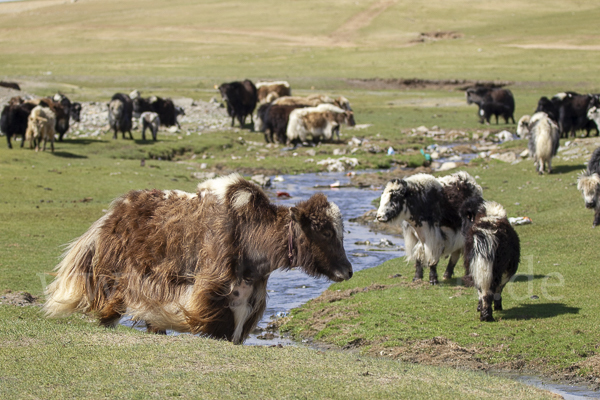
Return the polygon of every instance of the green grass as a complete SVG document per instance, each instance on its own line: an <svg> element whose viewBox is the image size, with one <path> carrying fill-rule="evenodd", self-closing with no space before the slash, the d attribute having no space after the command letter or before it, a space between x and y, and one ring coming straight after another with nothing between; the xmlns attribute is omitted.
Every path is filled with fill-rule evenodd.
<svg viewBox="0 0 600 400"><path fill-rule="evenodd" d="M464 0L392 3L374 13L377 4L344 0L281 2L266 0L248 2L172 0L81 0L75 3L49 0L0 4L0 79L19 82L25 91L41 96L61 91L75 101L107 101L113 93L140 89L144 94L208 100L218 95L213 85L237 79L287 79L296 94L343 94L351 100L358 123L372 126L355 132L342 128L343 140L355 135L384 150L393 145L398 155L371 154L365 146L354 153L363 169L389 167L393 162L417 166L423 161L418 152L434 140L406 135L420 125L473 132L504 130L507 126L479 126L475 106L467 106L461 90L436 89L374 90L357 88L346 79L396 78L508 80L516 99L516 117L534 110L538 98L564 90L599 93L597 37L590 28L599 19L600 5L570 1L475 3ZM333 303L312 302L296 313L287 328L298 335L307 335L342 346L354 342L377 354L441 336L472 350L477 358L493 364L523 362L529 366L555 370L594 360L598 323L593 278L596 271L595 232L588 229L592 218L572 185L583 161L556 162L558 175L538 177L527 162L513 166L481 162L468 172L480 176L488 198L502 202L511 215L529 215L535 224L519 228L524 255L521 273L534 275L531 285L522 277L511 287L498 323L482 324L477 321L472 290L455 289L455 282L434 287L409 285L412 269L399 259L362 273L331 290L369 286L373 281L390 286L382 290L362 292ZM37 309L0 305L0 398L126 397L320 398L542 398L544 394L509 381L451 369L419 366L361 355L293 348L275 349L240 347L189 336L155 337L124 328L109 332L78 316L62 320L46 320ZM65 243L82 234L114 198L129 190L148 188L194 190L198 181L190 176L205 162L208 170L283 173L317 172L323 169L315 164L346 144L323 144L309 157L304 149L284 153L280 147L259 151L262 135L237 130L189 136L160 133L158 143L111 140L108 134L97 139L67 139L51 154L0 146L0 290L27 291L40 296ZM458 39L415 43L421 32L454 31L463 35ZM578 371L600 376L598 369L586 364ZM402 278L386 278L400 271ZM504 146L522 148L522 142Z"/></svg>
<svg viewBox="0 0 600 400"><path fill-rule="evenodd" d="M4 321L0 336L0 397L5 398L36 398L53 399L76 398L114 398L135 399L146 398L309 399L316 398L343 399L347 398L384 399L390 398L489 399L504 398L533 399L550 398L543 391L503 379L478 373L420 366L332 351L326 352L299 347L272 348L249 346L239 346L189 335L167 336L150 335L122 327L115 330L106 330L77 317L55 321L47 321L35 307L20 308L0 307L0 315Z"/></svg>
<svg viewBox="0 0 600 400"><path fill-rule="evenodd" d="M490 323L480 322L476 311L477 297L475 289L463 287L457 278L436 286L411 284L415 268L401 259L392 260L378 267L361 271L349 281L333 285L325 298L314 300L294 312L291 320L284 328L298 337L313 336L318 340L342 346L359 341L366 352L377 353L383 350L400 358L412 356L411 344L441 336L474 351L472 359L502 367L512 364L548 373L570 368L579 363L594 360L600 338L596 328L598 324L598 303L593 277L599 271L594 247L599 232L591 229L592 214L584 208L576 186L577 173L584 168L583 158L568 162L554 161L555 175L537 176L530 160L513 165L496 162L466 169L471 175L480 177L486 199L498 201L506 207L509 216L529 216L534 224L515 227L521 239L521 262L516 280L504 290L504 311L493 312L498 322ZM328 296L351 289L371 287L371 285L385 285L385 289L360 292L329 304ZM438 270L443 272L447 261L441 261ZM392 350L403 348L406 354L397 354ZM585 372L596 376L600 373L597 369ZM456 270L462 276L462 260ZM389 278L400 272L401 278Z"/></svg>

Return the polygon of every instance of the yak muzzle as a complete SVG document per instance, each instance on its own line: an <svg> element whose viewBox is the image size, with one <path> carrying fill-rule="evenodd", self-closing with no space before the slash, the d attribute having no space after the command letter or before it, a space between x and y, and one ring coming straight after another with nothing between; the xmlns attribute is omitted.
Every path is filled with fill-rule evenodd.
<svg viewBox="0 0 600 400"><path fill-rule="evenodd" d="M594 209L596 207L596 203L595 201L593 202L586 202L586 208L590 209Z"/></svg>

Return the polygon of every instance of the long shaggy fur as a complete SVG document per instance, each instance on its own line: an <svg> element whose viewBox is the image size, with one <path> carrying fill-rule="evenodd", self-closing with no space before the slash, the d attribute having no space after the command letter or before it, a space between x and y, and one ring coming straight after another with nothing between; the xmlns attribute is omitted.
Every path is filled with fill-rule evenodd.
<svg viewBox="0 0 600 400"><path fill-rule="evenodd" d="M465 201L460 211L463 222L462 228L465 239L464 261L465 267L471 271L474 284L478 291L479 299L480 321L493 321L492 308L492 301L496 310L502 310L502 290L516 272L520 261L520 246L519 237L508 221L504 208L497 203L484 201L479 197L474 197Z"/></svg>
<svg viewBox="0 0 600 400"><path fill-rule="evenodd" d="M439 179L427 174L417 174L401 180L393 180L388 183L381 197L380 206L377 213L377 220L382 222L401 223L404 234L407 261L414 261L416 265L415 280L423 277L423 267L430 267L430 283L437 283L437 272L436 267L441 257L450 255L450 260L444 276L445 280L451 278L464 245L464 239L461 231L462 221L459 215L460 208L465 200L473 196L482 197L482 189L468 173L462 171Z"/></svg>
<svg viewBox="0 0 600 400"><path fill-rule="evenodd" d="M313 141L317 141L322 138L326 140L331 140L334 134L337 134L339 140L339 130L341 124L346 124L353 127L355 124L352 112L344 110L334 105L325 103L315 107L300 108L293 110L290 114L286 132L287 139L288 143L299 141L303 143L306 142L308 135L312 135Z"/></svg>
<svg viewBox="0 0 600 400"><path fill-rule="evenodd" d="M530 136L528 146L529 153L533 156L536 168L539 174L543 174L546 163L548 172L551 173L551 161L558 151L560 135L558 126L546 115L537 115L541 113L535 113L529 126Z"/></svg>
<svg viewBox="0 0 600 400"><path fill-rule="evenodd" d="M579 175L577 183L577 188L582 194L586 208L593 209L595 210L595 214L593 224L593 228L600 224L600 146L593 153L587 166L587 169Z"/></svg>
<svg viewBox="0 0 600 400"><path fill-rule="evenodd" d="M29 140L30 144L30 148L35 148L37 152L40 146L40 142L44 141L42 150L45 151L47 142L50 142L52 153L54 150L55 128L55 115L50 108L39 106L37 106L32 109L28 119L28 123L26 133L26 140Z"/></svg>
<svg viewBox="0 0 600 400"><path fill-rule="evenodd" d="M103 326L114 326L126 312L135 320L143 320L153 331L160 332L169 329L185 332L199 333L240 343L246 338L263 314L266 303L266 282L273 269L298 267L313 276L325 276L336 281L351 278L352 268L345 255L339 210L320 193L290 209L273 205L260 187L235 174L199 184L197 193L152 190L132 191L114 201L106 214L92 225L86 233L72 243L57 267L57 279L48 286L45 310L48 316L59 316L78 311L96 315Z"/></svg>

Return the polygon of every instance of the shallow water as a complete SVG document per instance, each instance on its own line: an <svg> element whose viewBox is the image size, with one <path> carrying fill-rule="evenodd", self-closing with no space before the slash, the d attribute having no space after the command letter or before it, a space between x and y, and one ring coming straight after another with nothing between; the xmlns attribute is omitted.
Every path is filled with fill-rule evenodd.
<svg viewBox="0 0 600 400"><path fill-rule="evenodd" d="M349 222L349 219L357 217L374 208L370 202L379 197L382 189L375 190L351 188L324 188L314 189L315 184L328 186L333 183L338 182L342 185L350 183L350 179L343 173L321 173L284 176L283 182L273 182L272 187L266 190L274 203L282 205L291 206L300 201L306 200L315 193L322 192L326 194L329 200L335 202L340 209L344 220L344 246L349 260L352 264L354 272L380 265L385 261L403 255L400 249L404 242L401 238L370 232L368 228L359 224ZM276 271L271 274L267 287L268 295L266 312L257 327L264 329L272 318L286 314L292 309L300 306L310 300L317 297L333 283L325 278L317 279L309 276L298 270ZM253 334L244 343L248 345L292 344L293 342L284 338L276 338L268 340L258 339L261 334ZM123 317L121 324L145 331L144 323L134 325L130 319ZM289 193L292 197L288 199L277 198L277 190ZM381 247L376 245L384 239L392 243L393 247ZM369 241L371 245L355 244L355 243ZM169 330L168 334L178 334Z"/></svg>
<svg viewBox="0 0 600 400"><path fill-rule="evenodd" d="M307 199L319 191L325 193L330 201L335 202L342 212L345 232L344 245L349 259L353 266L354 272L377 266L390 259L402 256L403 239L379 233L370 232L368 228L359 224L349 222L349 219L355 218L374 208L371 202L380 196L382 189L333 188L315 189L314 185L328 185L337 182L342 185L350 183L350 179L343 173L322 173L285 176L283 182L276 182L266 191L275 203L289 206ZM264 316L257 326L264 329L272 319L282 315L318 296L332 284L327 279L315 279L297 270L285 271L274 271L269 279L267 288L268 292L267 306ZM567 400L594 398L600 398L600 393L591 390L585 386L581 386L553 383L534 376L509 373L494 374L505 377L533 386L559 394ZM261 334L254 333L245 341L245 345L298 345L298 343L286 338L276 337L268 340L258 339ZM276 196L277 191L287 192L293 197L289 199L281 199ZM389 240L394 247L377 247L381 240ZM120 323L127 326L135 326L129 319L125 318ZM144 324L138 324L135 329L145 330ZM371 245L355 244L369 240ZM169 330L168 334L179 334Z"/></svg>
<svg viewBox="0 0 600 400"><path fill-rule="evenodd" d="M377 190L350 188L327 189L320 188L315 190L314 185L329 185L338 181L341 185L350 183L350 179L343 173L321 173L284 176L284 182L275 182L267 192L277 204L289 206L306 199L318 192L322 192L340 208L344 221L344 246L349 260L352 264L354 272L380 265L385 261L403 255L399 248L404 245L402 239L383 234L370 232L368 228L360 224L348 222L351 219L362 215L367 211L373 209L371 202L380 196L382 189ZM318 296L333 283L325 279L317 279L310 277L298 270L284 272L276 271L270 277L268 283L268 295L267 308L264 316L259 325L260 329L266 327L271 318L279 313L284 313L305 303L309 300ZM251 345L256 344L261 345L283 343L278 339L266 341L257 339L257 335L253 334L244 342ZM276 191L283 191L288 193L293 197L286 200L276 199ZM382 240L389 240L394 247L380 247L376 245ZM355 243L369 241L371 245L359 244Z"/></svg>

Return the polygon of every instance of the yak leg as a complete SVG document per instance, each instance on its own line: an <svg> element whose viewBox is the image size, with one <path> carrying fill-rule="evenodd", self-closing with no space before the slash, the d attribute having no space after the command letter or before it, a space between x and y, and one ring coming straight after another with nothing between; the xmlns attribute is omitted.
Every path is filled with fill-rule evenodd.
<svg viewBox="0 0 600 400"><path fill-rule="evenodd" d="M130 130L128 131L130 139L133 140L134 140L134 139Z"/></svg>
<svg viewBox="0 0 600 400"><path fill-rule="evenodd" d="M489 322L494 321L492 310L492 301L494 297L494 292L486 291L480 295L481 301L481 308L480 321L485 321Z"/></svg>
<svg viewBox="0 0 600 400"><path fill-rule="evenodd" d="M151 325L152 324L146 321L147 332L150 333L162 335L166 335L166 330L162 330L155 327Z"/></svg>
<svg viewBox="0 0 600 400"><path fill-rule="evenodd" d="M456 264L461 254L461 250L457 250L451 254L448 265L442 279L446 280L452 278Z"/></svg>
<svg viewBox="0 0 600 400"><path fill-rule="evenodd" d="M242 344L244 338L242 337L244 325L252 313L252 307L249 303L249 300L252 294L253 286L245 281L242 281L242 283L234 287L230 295L229 294L230 303L229 307L233 313L234 317L234 323L235 327L232 340L234 344Z"/></svg>
<svg viewBox="0 0 600 400"><path fill-rule="evenodd" d="M421 260L417 259L416 264L415 263L416 269L415 274L413 280L413 282L418 280L422 280L423 278L423 268Z"/></svg>
<svg viewBox="0 0 600 400"><path fill-rule="evenodd" d="M439 283L438 280L437 267L437 263L435 264L430 266L429 283L432 285L436 285Z"/></svg>
<svg viewBox="0 0 600 400"><path fill-rule="evenodd" d="M8 146L9 149L12 149L11 139L11 135L9 134L6 135Z"/></svg>
<svg viewBox="0 0 600 400"><path fill-rule="evenodd" d="M125 309L123 301L120 298L109 301L99 312L99 322L102 326L106 327L115 328L124 313Z"/></svg>
<svg viewBox="0 0 600 400"><path fill-rule="evenodd" d="M598 225L600 225L600 206L596 208L595 213L595 217L593 222L593 226L594 228Z"/></svg>

